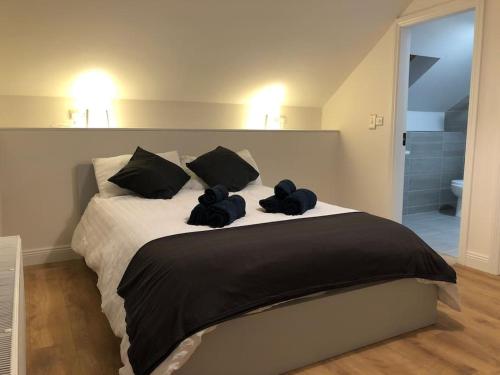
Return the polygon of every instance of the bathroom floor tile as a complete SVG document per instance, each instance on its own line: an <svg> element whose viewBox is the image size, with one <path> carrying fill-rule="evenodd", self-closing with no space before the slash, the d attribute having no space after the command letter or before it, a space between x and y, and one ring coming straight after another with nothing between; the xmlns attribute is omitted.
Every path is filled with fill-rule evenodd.
<svg viewBox="0 0 500 375"><path fill-rule="evenodd" d="M449 256L458 257L458 249L460 230L460 218L443 214L437 211L424 212L413 214L403 215L403 224L414 231L418 235L436 251Z"/></svg>

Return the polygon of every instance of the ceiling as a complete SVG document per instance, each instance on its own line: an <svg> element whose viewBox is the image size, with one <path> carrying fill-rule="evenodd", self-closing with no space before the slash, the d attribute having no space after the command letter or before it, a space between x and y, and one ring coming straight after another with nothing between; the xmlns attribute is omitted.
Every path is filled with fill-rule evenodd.
<svg viewBox="0 0 500 375"><path fill-rule="evenodd" d="M382 35L392 22L411 1L405 0L158 0L139 1L135 0L99 0L73 1L69 0L23 1L7 0L0 3L0 44L3 50L0 65L0 95L67 96L73 79L78 73L90 69L103 69L111 75L118 87L118 97L129 99L168 100L231 103L244 103L257 89L269 84L280 83L286 86L285 105L321 107Z"/></svg>
<svg viewBox="0 0 500 375"><path fill-rule="evenodd" d="M435 57L440 59L410 87L408 109L414 111L445 112L469 95L474 33L474 19L475 15L473 11L469 11L418 25L411 28L411 53L417 55Z"/></svg>

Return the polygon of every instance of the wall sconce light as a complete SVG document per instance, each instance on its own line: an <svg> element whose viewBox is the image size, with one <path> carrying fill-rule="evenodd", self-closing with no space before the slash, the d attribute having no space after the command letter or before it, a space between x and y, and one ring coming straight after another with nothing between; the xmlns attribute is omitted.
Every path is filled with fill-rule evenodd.
<svg viewBox="0 0 500 375"><path fill-rule="evenodd" d="M284 85L278 84L266 86L252 97L249 102L249 110L247 120L246 127L250 129L281 129L285 121L284 117L280 115L281 107L285 97L285 89Z"/></svg>
<svg viewBox="0 0 500 375"><path fill-rule="evenodd" d="M265 127L266 129L275 130L283 129L287 121L287 117L282 115L272 117L271 118L269 114L266 114L265 119Z"/></svg>
<svg viewBox="0 0 500 375"><path fill-rule="evenodd" d="M98 128L115 126L113 111L113 101L116 97L117 91L112 79L107 73L99 70L92 70L81 74L76 78L72 87L71 92L74 102L74 109L68 111L74 127L93 127Z"/></svg>

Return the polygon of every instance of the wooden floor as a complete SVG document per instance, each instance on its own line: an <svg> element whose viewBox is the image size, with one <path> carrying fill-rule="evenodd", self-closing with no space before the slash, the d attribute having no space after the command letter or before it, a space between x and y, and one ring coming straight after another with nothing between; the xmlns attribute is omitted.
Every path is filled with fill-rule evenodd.
<svg viewBox="0 0 500 375"><path fill-rule="evenodd" d="M438 323L434 326L358 350L292 373L289 375L378 374L500 374L500 277L491 276L461 267L456 267L459 275L459 285L462 298L463 312L455 312L443 305L439 305ZM95 286L96 276L80 260L25 268L25 279L27 306L28 356L28 375L47 374L55 375L62 374L116 374L121 364L118 339L113 336L106 319L100 310L100 296Z"/></svg>

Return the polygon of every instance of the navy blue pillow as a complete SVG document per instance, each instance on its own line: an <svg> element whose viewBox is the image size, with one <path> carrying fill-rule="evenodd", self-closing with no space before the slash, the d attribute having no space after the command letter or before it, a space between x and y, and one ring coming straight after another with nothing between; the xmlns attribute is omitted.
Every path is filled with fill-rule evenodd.
<svg viewBox="0 0 500 375"><path fill-rule="evenodd" d="M179 191L190 178L188 174L179 166L153 153L147 151L139 147L137 148L127 165L107 180L123 188L130 190L146 198L155 199L170 199Z"/></svg>
<svg viewBox="0 0 500 375"><path fill-rule="evenodd" d="M251 165L234 152L219 145L217 148L200 156L192 162L186 164L188 168L194 172L198 176L210 187L220 184L225 186L229 191L233 192L241 190L251 182L255 180L259 176L259 172L254 169Z"/></svg>

